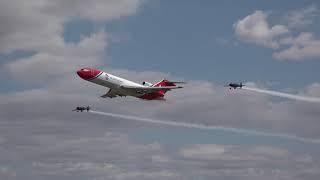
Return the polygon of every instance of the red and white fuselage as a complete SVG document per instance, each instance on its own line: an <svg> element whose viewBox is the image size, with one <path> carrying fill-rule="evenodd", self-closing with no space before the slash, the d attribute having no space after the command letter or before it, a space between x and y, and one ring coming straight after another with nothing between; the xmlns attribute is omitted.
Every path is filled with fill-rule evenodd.
<svg viewBox="0 0 320 180"><path fill-rule="evenodd" d="M77 73L81 78L90 82L109 88L109 91L105 94L100 97L109 97L111 98L119 96L131 96L143 99L152 100L156 99L161 100L164 96L166 92L172 89L183 88L174 84L182 82L171 82L167 80L163 80L155 84L147 83L149 82L144 82L141 84L125 79L116 76L93 68L83 68L79 70L78 69Z"/></svg>

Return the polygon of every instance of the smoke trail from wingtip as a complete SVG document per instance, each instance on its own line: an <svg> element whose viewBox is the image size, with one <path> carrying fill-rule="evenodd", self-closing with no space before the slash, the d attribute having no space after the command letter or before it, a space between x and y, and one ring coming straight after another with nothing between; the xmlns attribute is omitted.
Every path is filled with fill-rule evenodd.
<svg viewBox="0 0 320 180"><path fill-rule="evenodd" d="M95 111L89 111L90 113L117 118L136 121L145 122L163 125L178 127L191 128L206 130L220 130L230 132L243 134L248 135L252 135L269 137L273 137L285 139L298 141L306 143L309 143L320 144L320 139L316 139L300 137L295 135L287 134L274 133L270 133L244 129L227 127L219 126L209 126L201 124L195 124L191 123L179 122L160 120L157 120L153 119L134 116L119 114L105 112Z"/></svg>
<svg viewBox="0 0 320 180"><path fill-rule="evenodd" d="M320 103L320 98L312 97L302 96L290 94L276 91L260 89L256 88L248 87L242 87L242 89L243 89L260 93L262 93L274 96L286 98L301 101L303 101L315 103Z"/></svg>

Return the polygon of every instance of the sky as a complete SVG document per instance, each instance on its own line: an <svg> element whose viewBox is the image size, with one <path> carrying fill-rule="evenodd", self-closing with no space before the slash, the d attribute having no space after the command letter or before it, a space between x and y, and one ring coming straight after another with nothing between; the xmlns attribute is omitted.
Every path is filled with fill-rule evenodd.
<svg viewBox="0 0 320 180"><path fill-rule="evenodd" d="M266 95L243 91L229 91L224 86L228 81L248 82L257 87L309 96L320 97L320 60L320 4L314 0L254 1L245 0L236 2L229 0L224 1L140 0L31 0L26 3L22 0L0 0L0 73L0 179L16 180L25 179L35 180L48 179L114 180L134 179L232 179L316 180L320 175L320 144L302 140L320 141L320 104L270 97ZM188 81L184 88L166 94L167 101L142 101L131 97L108 99L98 98L108 90L82 80L75 74L76 70L85 66L94 67L137 82L148 81L153 83L163 78ZM87 113L75 113L70 111L77 105L92 105L94 110L183 123L192 123L227 128L210 130L183 128L137 122ZM242 129L261 133L243 133ZM227 131L228 127L240 131Z"/></svg>

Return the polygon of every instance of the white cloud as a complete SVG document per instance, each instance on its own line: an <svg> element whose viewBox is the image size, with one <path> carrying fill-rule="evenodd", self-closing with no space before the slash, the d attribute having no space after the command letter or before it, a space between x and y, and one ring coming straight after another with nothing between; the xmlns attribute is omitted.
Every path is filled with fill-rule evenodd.
<svg viewBox="0 0 320 180"><path fill-rule="evenodd" d="M251 42L260 45L271 48L277 48L279 47L278 40L279 37L289 32L289 31L286 26L280 25L275 25L270 27L269 22L268 24L267 19L268 15L265 12L261 11L255 11L254 13L247 16L242 19L239 20L234 24L235 34L239 39L247 42Z"/></svg>
<svg viewBox="0 0 320 180"><path fill-rule="evenodd" d="M311 85L306 88L305 93L310 96L320 96L320 83L315 83Z"/></svg>
<svg viewBox="0 0 320 180"><path fill-rule="evenodd" d="M0 167L0 177L2 177L6 179L15 179L15 178L17 175L15 171L8 167Z"/></svg>
<svg viewBox="0 0 320 180"><path fill-rule="evenodd" d="M63 30L63 24L73 18L83 18L94 21L105 21L133 14L136 12L142 1L143 0L95 0L91 1L79 0L59 0L55 1L45 0L31 0L26 3L22 0L2 0L0 3L0 21L1 25L0 38L0 53L7 53L16 50L23 50L40 51L49 48L53 48L62 43L63 43L61 37Z"/></svg>
<svg viewBox="0 0 320 180"><path fill-rule="evenodd" d="M282 40L283 45L289 45L289 47L277 52L273 53L274 58L281 60L296 60L296 61L300 60L311 59L320 58L320 50L319 52L320 46L320 40L315 38L313 34L311 33L306 32L302 32L296 37L287 38Z"/></svg>
<svg viewBox="0 0 320 180"><path fill-rule="evenodd" d="M300 27L305 27L313 23L314 18L320 14L316 6L312 5L302 9L289 12L285 17L286 23L282 25L282 24L275 25L270 27L267 17L269 16L265 12L261 11L257 11L239 20L234 24L235 34L239 40L246 42L253 43L262 46L275 49L273 56L275 59L282 60L292 60L299 61L311 59L315 59L320 58L319 47L320 49L320 40L315 37L313 33L307 32L299 32ZM293 35L297 33L299 34L297 36Z"/></svg>
<svg viewBox="0 0 320 180"><path fill-rule="evenodd" d="M288 156L288 151L278 148L263 146L252 147L244 148L242 146L226 145L204 144L200 144L182 148L179 153L185 158L195 159L202 160L208 160L241 161L258 161L270 159L282 158Z"/></svg>
<svg viewBox="0 0 320 180"><path fill-rule="evenodd" d="M208 144L210 145L194 145L193 147L189 148L185 148L180 151L182 152L180 152L183 157L191 158L195 158L208 159L213 159L211 158L217 159L221 157L225 152L226 151L225 148L227 147L220 145L214 145Z"/></svg>
<svg viewBox="0 0 320 180"><path fill-rule="evenodd" d="M121 133L109 132L102 136L87 137L83 135L66 140L61 137L57 139L50 136L44 136L40 135L31 137L41 146L37 153L41 154L44 153L46 156L35 159L31 162L34 175L39 176L52 176L59 177L64 175L76 178L75 173L83 177L94 177L94 179L148 179L175 178L180 175L176 172L168 168L164 165L159 166L148 160L156 156L164 156L162 147L155 143L147 144L142 144L134 143L129 139L128 135ZM57 159L50 160L50 156L54 156L56 152L60 152L60 156L66 155ZM55 141L59 141L59 143L51 143ZM40 148L43 146L47 146L47 148ZM36 153L29 151L28 153Z"/></svg>
<svg viewBox="0 0 320 180"><path fill-rule="evenodd" d="M307 137L319 138L319 107L292 102L273 103L266 96L254 95L241 91L229 94L224 88L206 81L191 81L179 92L168 92L167 102L141 101L131 98L119 99L99 99L98 96L104 92L105 88L96 86L74 77L74 73L68 74L80 65L94 64L98 65L102 62L100 56L108 45L106 40L107 32L99 31L85 37L77 44L67 44L62 39L63 23L77 16L94 21L105 21L134 13L140 5L140 1L128 0L88 1L50 1L46 0L38 1L32 0L28 2L4 0L0 2L0 21L3 26L0 31L0 53L18 50L36 51L33 56L8 63L3 67L21 81L43 82L42 87L24 91L0 94L0 160L14 167L2 169L0 173L0 179L8 179L8 176L17 175L14 179L80 179L194 179L200 176L225 179L243 175L247 179L268 178L276 172L281 171L280 176L291 180L305 172L311 172L316 175L319 165L314 161L306 159L299 168L295 168L295 159L284 150L268 147L246 148L220 145L192 146L176 151L166 149L166 145L155 142L143 144L131 141L127 130L149 125L129 122L111 118L103 119L102 117L70 112L74 106L85 104L91 105L100 110L186 122L194 122L215 125L253 129L263 129L274 132L287 132ZM135 72L123 70L110 70L116 74L134 80L147 80L152 82L171 75L159 72ZM269 40L281 35L279 28L262 25L269 35L256 35ZM319 95L319 88L315 83L305 92ZM204 160L207 155L217 162ZM289 157L285 158L265 158L280 156ZM289 161L291 166L281 166Z"/></svg>
<svg viewBox="0 0 320 180"><path fill-rule="evenodd" d="M295 10L288 13L285 17L285 19L288 23L288 27L291 28L303 28L309 25L313 24L314 20L315 17L319 15L319 11L316 5L311 5L310 6L303 8L299 10Z"/></svg>
<svg viewBox="0 0 320 180"><path fill-rule="evenodd" d="M24 82L39 82L44 83L52 78L63 77L67 75L74 75L77 69L81 67L88 66L98 66L102 64L102 60L101 57L107 45L106 38L106 33L103 31L101 31L96 33L92 34L88 37L84 37L78 44L65 44L61 38L60 44L58 43L42 50L35 54L29 57L20 59L16 61L8 63L4 67L12 76L19 80L20 79ZM21 79L23 76L23 80Z"/></svg>
<svg viewBox="0 0 320 180"><path fill-rule="evenodd" d="M264 146L258 146L256 147L250 148L248 151L248 153L250 153L256 156L264 156L270 158L284 158L282 157L288 156L289 152L287 150L279 148Z"/></svg>
<svg viewBox="0 0 320 180"><path fill-rule="evenodd" d="M133 98L126 98L104 99L98 97L102 94L105 93L106 89L75 77L74 79L58 79L44 86L43 88L8 94L0 96L2 108L0 112L2 117L13 119L19 118L24 113L24 118L36 116L42 117L56 117L56 113L70 109L77 105L82 104L94 105L95 109L102 111L159 119L200 124L206 124L212 126L220 126L249 129L259 129L265 131L290 134L294 134L300 136L314 138L320 138L318 117L319 113L318 104L311 104L300 102L288 101L274 102L270 100L268 96L244 91L237 91L233 93L228 93L226 88L207 82L197 82L189 81L185 88L174 92L168 92L166 102L149 101L141 103L140 100ZM144 77L153 77L148 73L125 73L114 73L126 77L138 77L141 75L140 81L144 80ZM319 88L316 84L306 88L305 94L316 96L320 96L319 92ZM154 81L161 76L160 72L158 75L154 74ZM15 112L14 110L23 108L24 111ZM127 124L136 124L131 122ZM303 123L300 119L304 119ZM139 106L135 104L140 103Z"/></svg>
<svg viewBox="0 0 320 180"><path fill-rule="evenodd" d="M64 0L48 1L46 0L45 4L41 7L43 11L49 14L57 17L68 18L84 18L95 21L103 21L118 18L124 16L132 15L136 13L143 0L94 0L90 1L82 0Z"/></svg>
<svg viewBox="0 0 320 180"><path fill-rule="evenodd" d="M304 179L312 179L313 175L317 175L319 173L305 173L308 171L314 171L320 168L318 165L314 165L314 163L309 155L301 154L293 154L285 149L269 146L234 145L199 144L195 145L190 145L180 148L180 154L186 162L186 166L192 161L193 165L201 167L201 174L212 175L209 177L232 177L248 179L266 178L270 179L296 179L296 177L304 176ZM223 152L219 150L219 153L215 153L217 149L223 149ZM210 148L213 151L210 155ZM194 153L188 153L190 152L196 152Z"/></svg>
<svg viewBox="0 0 320 180"><path fill-rule="evenodd" d="M226 89L208 82L201 81L188 83L188 87L178 92L168 92L167 102L149 101L141 101L133 98L103 99L98 99L99 91L104 91L103 87L92 86L82 81L70 81L62 79L53 82L40 89L7 94L0 96L0 137L4 137L0 149L0 160L12 162L19 162L19 168L11 170L20 174L25 174L18 169L30 168L30 163L35 162L32 168L32 177L51 177L57 179L77 179L77 176L100 179L191 179L197 177L219 178L224 179L230 176L251 179L270 177L280 177L291 180L300 175L304 175L305 179L312 180L311 175L317 175L316 171L319 167L317 161L312 160L317 155L294 157L287 149L265 146L198 144L191 144L175 150L165 144L154 142L142 144L130 139L130 132L155 125L138 123L119 119L107 118L86 113L71 113L73 107L80 104L90 104L97 110L126 114L134 114L144 117L184 122L190 122L221 126L242 127L249 129L263 129L267 131L288 132L303 136L319 138L319 106L301 103L268 101L267 97L239 91L230 94ZM126 77L137 76L141 81L145 77L159 78L164 74L160 73L120 71L115 70L112 72ZM306 93L320 96L318 84L306 88Z"/></svg>
<svg viewBox="0 0 320 180"><path fill-rule="evenodd" d="M77 43L66 43L63 36L64 24L74 18L91 20L96 23L110 20L134 14L144 0L95 0L91 1L79 0L59 0L55 1L45 0L31 0L26 3L21 0L13 1L9 0L0 1L0 23L2 27L0 31L0 54L13 52L16 50L21 50L35 52L32 56L22 58L2 66L2 71L9 72L12 76L25 83L41 83L50 82L59 77L73 76L77 68L84 66L99 66L103 62L101 58L104 54L107 46L107 32L100 30L95 32L88 36L84 37Z"/></svg>
<svg viewBox="0 0 320 180"><path fill-rule="evenodd" d="M157 171L126 170L120 167L115 164L109 163L90 162L64 163L53 163L33 162L32 165L33 169L35 170L37 175L45 175L58 176L62 174L70 174L75 173L79 174L83 176L93 176L97 179L112 179L116 180L133 179L161 179L165 178L167 179L178 178L180 175L177 173L167 169L163 168L163 170Z"/></svg>

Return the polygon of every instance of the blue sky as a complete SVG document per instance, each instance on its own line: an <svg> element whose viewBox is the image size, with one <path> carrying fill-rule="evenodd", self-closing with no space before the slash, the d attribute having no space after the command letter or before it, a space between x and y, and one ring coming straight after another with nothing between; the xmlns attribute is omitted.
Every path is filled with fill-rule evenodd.
<svg viewBox="0 0 320 180"><path fill-rule="evenodd" d="M100 28L105 28L111 40L111 45L106 50L105 67L128 69L135 71L154 71L165 72L187 80L207 80L221 85L230 81L251 81L264 84L270 84L273 89L300 88L318 81L320 76L320 63L317 59L299 62L275 60L272 56L272 50L252 44L239 41L235 36L233 25L238 20L257 10L262 10L270 13L270 20L279 23L282 16L290 11L297 10L307 6L316 5L313 1L283 1L279 2L273 1L257 2L247 1L235 2L230 0L221 2L208 0L199 2L195 1L182 1L156 0L144 4L141 10L134 16L112 21L105 24L95 24L89 21L81 20L72 21L66 24L64 35L67 42L78 42L82 35L90 34ZM176 144L180 142L197 143L215 143L220 142L230 144L256 144L263 140L263 144L270 144L281 146L284 142L286 147L293 147L298 150L302 143L282 141L271 138L249 136L245 135L238 139L239 134L235 134L227 132L222 132L214 139L209 140L212 135L195 131L184 130L188 133L167 132L150 130L136 132L137 137L149 141L159 141ZM320 28L316 25L312 25L307 29L318 35ZM320 21L318 17L314 23Z"/></svg>
<svg viewBox="0 0 320 180"><path fill-rule="evenodd" d="M134 16L110 22L105 25L94 25L87 21L68 22L65 37L69 41L77 41L80 34L90 33L101 26L105 27L114 41L107 50L108 57L104 66L142 71L155 71L166 72L185 79L208 80L219 84L223 84L228 81L251 81L263 83L273 83L276 88L300 88L317 81L320 74L318 70L320 66L320 61L312 60L300 62L275 60L272 56L272 50L246 43L240 42L235 38L233 25L236 21L257 10L263 10L275 14L269 19L276 19L279 15L304 7L316 4L311 1L283 1L279 2L273 1L255 3L251 1L244 1L237 3L230 1L219 2L213 1L186 1L182 5L180 1L152 1L144 5L141 11ZM317 34L319 26L313 25L307 29ZM315 24L319 21L317 17Z"/></svg>
<svg viewBox="0 0 320 180"><path fill-rule="evenodd" d="M175 77L186 80L205 80L217 85L223 85L227 82L234 81L251 81L263 84L269 88L285 90L290 89L295 92L307 86L318 82L320 62L317 58L296 61L275 59L272 54L275 50L242 39L237 36L235 26L239 21L244 19L258 10L265 12L270 28L277 24L286 24L285 15L293 11L301 11L310 7L319 8L315 1L277 1L260 2L242 1L238 3L231 1L218 2L214 1L186 1L182 4L178 1L155 0L143 3L135 14L124 18L117 17L111 20L101 21L95 21L89 18L71 18L71 20L64 21L62 34L63 40L66 44L71 46L79 43L85 38L101 30L107 32L108 45L102 48L102 63L98 68L122 69L139 72L158 72L162 75L167 73ZM41 84L25 81L17 81L9 72L0 77L4 82L0 92L6 93L23 91L41 88ZM0 59L3 64L25 58L31 58L36 55L38 50L18 48L12 51L0 54ZM302 29L292 30L293 37L304 31L313 33L317 40L319 28L316 24L320 21L320 17L316 14L309 18L313 21ZM75 74L71 70L68 74Z"/></svg>
<svg viewBox="0 0 320 180"><path fill-rule="evenodd" d="M320 139L319 105L284 99L274 99L265 95L239 91L230 91L221 85L231 81L250 81L267 88L295 93L305 91L303 95L320 96L320 52L320 4L314 0L255 1L249 0L238 1L136 0L118 0L114 1L100 0L85 1L57 0L31 0L27 5L17 1L0 2L0 24L6 25L0 29L0 66L1 70L0 105L0 179L10 177L14 179L40 179L44 177L55 179L109 179L140 179L173 179L177 178L184 179L200 177L207 179L251 179L278 178L296 180L300 178L313 180L319 178L319 144L303 143L300 138ZM82 66L93 66L139 82L146 80L156 81L169 74L169 78L188 81L184 89L166 94L167 102L146 101L130 98L99 99L106 89L86 82L77 77L75 71ZM149 118L233 128L297 136L298 141L287 138L262 136L221 130L200 130L131 122L126 120L99 116L87 113L71 113L71 108L81 105L91 105L97 110Z"/></svg>
<svg viewBox="0 0 320 180"><path fill-rule="evenodd" d="M309 60L301 62L275 60L272 56L272 50L249 43L241 42L235 37L233 25L238 20L257 10L261 10L271 13L269 19L276 22L285 14L290 11L296 10L313 5L318 5L313 1L284 1L278 2L274 1L262 2L241 1L241 4L230 1L219 2L207 0L200 3L196 1L186 1L182 5L180 1L156 0L143 4L139 12L133 16L117 19L103 23L95 23L88 20L74 19L65 23L63 35L66 42L78 42L81 36L90 34L102 28L108 32L111 45L106 49L104 66L108 67L141 71L156 71L169 73L186 80L207 80L219 84L231 81L251 81L266 84L273 84L273 89L300 88L318 81L320 62L316 60ZM15 51L8 54L0 54L0 61L4 62L34 53L26 51ZM318 36L320 18L315 18L314 23L306 29ZM2 92L19 88L19 84L5 80L6 86L1 87ZM4 73L3 80L9 78Z"/></svg>

